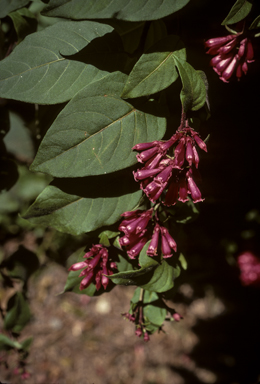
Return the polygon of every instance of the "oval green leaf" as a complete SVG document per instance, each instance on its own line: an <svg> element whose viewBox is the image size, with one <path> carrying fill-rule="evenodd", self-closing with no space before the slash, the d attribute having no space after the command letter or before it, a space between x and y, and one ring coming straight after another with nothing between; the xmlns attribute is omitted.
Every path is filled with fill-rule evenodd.
<svg viewBox="0 0 260 384"><path fill-rule="evenodd" d="M47 16L68 18L76 20L81 19L98 19L115 18L125 20L133 21L152 20L159 19L176 12L185 6L190 0L137 0L113 0L109 1L99 0L91 1L93 0L50 0L43 14Z"/></svg>
<svg viewBox="0 0 260 384"><path fill-rule="evenodd" d="M166 128L166 119L162 118L139 111L130 104L120 98L118 94L123 88L125 76L121 74L115 73L106 78L92 84L81 91L70 101L58 116L43 139L35 159L31 166L31 170L47 173L56 177L80 177L110 173L130 166L136 163L136 155L131 148L138 143L162 139Z"/></svg>
<svg viewBox="0 0 260 384"><path fill-rule="evenodd" d="M26 37L15 49L9 56L0 62L0 97L41 104L51 104L60 103L69 100L82 88L93 81L105 76L108 73L100 70L92 65L66 58L61 55L73 55L90 43L91 41L112 31L112 27L94 22L88 21L72 22L74 21L63 21L47 28L42 31L34 33Z"/></svg>
<svg viewBox="0 0 260 384"><path fill-rule="evenodd" d="M39 195L34 203L29 208L23 217L36 225L50 226L62 232L69 233L73 235L78 235L83 233L92 231L100 227L113 224L120 219L120 215L125 211L132 210L138 203L143 192L139 190L137 192L111 197L82 197L66 193L56 186L50 185Z"/></svg>
<svg viewBox="0 0 260 384"><path fill-rule="evenodd" d="M170 35L158 41L144 53L135 65L129 76L122 94L122 98L134 98L153 94L164 89L174 82L178 77L178 73L176 69L176 62L177 58L184 60L186 59L186 53L183 44L178 36Z"/></svg>

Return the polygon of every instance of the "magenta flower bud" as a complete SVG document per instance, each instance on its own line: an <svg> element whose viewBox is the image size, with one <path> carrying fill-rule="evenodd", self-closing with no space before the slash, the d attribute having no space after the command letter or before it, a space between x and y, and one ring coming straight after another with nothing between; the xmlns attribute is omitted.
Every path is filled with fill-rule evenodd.
<svg viewBox="0 0 260 384"><path fill-rule="evenodd" d="M243 57L245 52L247 40L247 38L244 39L240 42L240 46L238 51L238 55L241 59Z"/></svg>
<svg viewBox="0 0 260 384"><path fill-rule="evenodd" d="M113 269L117 269L117 264L114 262L110 262L110 268Z"/></svg>
<svg viewBox="0 0 260 384"><path fill-rule="evenodd" d="M102 275L101 282L101 283L104 288L105 289L106 289L109 283L109 278L106 276ZM108 275L108 272L107 273Z"/></svg>
<svg viewBox="0 0 260 384"><path fill-rule="evenodd" d="M172 248L176 253L177 249L177 245L175 241L169 233L167 229L165 227L161 227L161 232L165 237L171 249Z"/></svg>
<svg viewBox="0 0 260 384"><path fill-rule="evenodd" d="M176 165L177 163L180 167L182 166L184 162L185 150L185 139L183 138L181 138L179 143L176 147L174 151L174 156L176 160Z"/></svg>
<svg viewBox="0 0 260 384"><path fill-rule="evenodd" d="M171 249L169 244L165 236L162 233L161 240L161 249L163 254L163 258L167 258L172 257Z"/></svg>
<svg viewBox="0 0 260 384"><path fill-rule="evenodd" d="M210 66L215 67L219 62L223 60L223 56L219 55L218 55L214 57L210 60Z"/></svg>
<svg viewBox="0 0 260 384"><path fill-rule="evenodd" d="M143 163L150 159L157 153L158 153L158 147L153 147L151 148L146 150L137 155L136 157L138 161L139 162Z"/></svg>
<svg viewBox="0 0 260 384"><path fill-rule="evenodd" d="M186 145L186 159L189 164L189 166L191 166L193 161L194 161L194 155L192 145L190 140L187 140Z"/></svg>
<svg viewBox="0 0 260 384"><path fill-rule="evenodd" d="M174 181L172 181L169 186L168 190L166 194L164 203L166 206L170 206L176 204L178 197L178 184Z"/></svg>
<svg viewBox="0 0 260 384"><path fill-rule="evenodd" d="M141 327L137 327L139 328L136 328L135 335L139 337L141 337L143 332L142 331Z"/></svg>
<svg viewBox="0 0 260 384"><path fill-rule="evenodd" d="M157 168L159 163L160 163L160 161L163 156L163 154L159 153L157 154L150 159L145 163L145 167L144 168L148 170L149 169Z"/></svg>
<svg viewBox="0 0 260 384"><path fill-rule="evenodd" d="M243 73L242 68L242 63L239 63L236 70L236 76L238 79L239 81L240 79L241 78Z"/></svg>
<svg viewBox="0 0 260 384"><path fill-rule="evenodd" d="M252 43L250 39L247 39L246 55L246 59L248 63L255 61L253 60L254 56L254 52Z"/></svg>
<svg viewBox="0 0 260 384"><path fill-rule="evenodd" d="M169 179L171 177L173 168L173 164L172 164L168 166L157 175L154 179L155 182L162 183L166 183Z"/></svg>
<svg viewBox="0 0 260 384"><path fill-rule="evenodd" d="M147 253L148 255L152 257L156 255L157 255L158 244L160 231L160 227L158 223L157 223L154 228L154 229L151 242L148 248Z"/></svg>
<svg viewBox="0 0 260 384"><path fill-rule="evenodd" d="M144 334L144 341L147 342L150 340L149 334L146 332Z"/></svg>
<svg viewBox="0 0 260 384"><path fill-rule="evenodd" d="M229 41L237 37L233 35L228 35L228 36L213 38L210 39L205 42L204 45L206 47L210 47L208 48L215 47L219 47L223 45Z"/></svg>
<svg viewBox="0 0 260 384"><path fill-rule="evenodd" d="M103 271L99 270L96 275L95 278L95 283L97 291L101 288L101 286L102 272Z"/></svg>
<svg viewBox="0 0 260 384"><path fill-rule="evenodd" d="M179 187L179 198L178 200L184 203L185 202L189 201L188 196L188 188L186 180L184 177L182 177L180 178Z"/></svg>
<svg viewBox="0 0 260 384"><path fill-rule="evenodd" d="M135 218L138 217L138 214L144 212L141 210L137 210L133 211L127 211L120 215L129 219L131 218Z"/></svg>
<svg viewBox="0 0 260 384"><path fill-rule="evenodd" d="M219 62L218 63L214 68L213 66L213 68L218 75L220 76L223 71L227 68L232 59L233 55L232 54L228 54L230 55Z"/></svg>
<svg viewBox="0 0 260 384"><path fill-rule="evenodd" d="M242 65L242 71L245 73L243 74L247 74L248 68L247 62L245 61Z"/></svg>
<svg viewBox="0 0 260 384"><path fill-rule="evenodd" d="M154 176L160 172L161 170L161 168L148 169L142 168L144 169L138 170L135 172L133 172L134 177L135 181L141 180Z"/></svg>
<svg viewBox="0 0 260 384"><path fill-rule="evenodd" d="M140 239L140 241L135 244L131 249L127 251L128 256L132 259L133 259L139 254L146 243L147 242L147 238L144 237Z"/></svg>
<svg viewBox="0 0 260 384"><path fill-rule="evenodd" d="M225 55L231 52L236 45L237 43L236 39L233 39L233 40L229 42L229 43L222 47L218 50L218 53L222 55Z"/></svg>
<svg viewBox="0 0 260 384"><path fill-rule="evenodd" d="M175 321L179 322L182 318L179 313L174 313L172 316Z"/></svg>
<svg viewBox="0 0 260 384"><path fill-rule="evenodd" d="M136 144L133 148L132 146L132 150L141 151L154 147L158 146L159 142L160 141L152 141L154 142L144 143L140 143Z"/></svg>
<svg viewBox="0 0 260 384"><path fill-rule="evenodd" d="M235 69L239 59L238 55L235 55L235 56L230 63L225 69L222 73L222 76L220 78L222 81L228 83L228 79L231 77Z"/></svg>
<svg viewBox="0 0 260 384"><path fill-rule="evenodd" d="M80 290L82 290L88 287L91 283L94 277L94 271L92 270L90 270L88 274L83 279L81 282L80 286Z"/></svg>
<svg viewBox="0 0 260 384"><path fill-rule="evenodd" d="M206 143L198 136L199 135L195 133L193 136L194 139L199 147L206 152L207 152L207 148Z"/></svg>
<svg viewBox="0 0 260 384"><path fill-rule="evenodd" d="M80 262L79 262L72 265L68 270L71 271L77 271L88 266L88 265L89 264L84 261Z"/></svg>
<svg viewBox="0 0 260 384"><path fill-rule="evenodd" d="M89 261L88 261L87 265L88 263L88 268L94 269L98 264L100 260L101 256L101 253L100 253L98 254L94 257L94 258Z"/></svg>
<svg viewBox="0 0 260 384"><path fill-rule="evenodd" d="M199 160L198 152L197 151L195 145L192 147L194 159L193 160L195 161L193 161L196 167L197 168L198 168Z"/></svg>
<svg viewBox="0 0 260 384"><path fill-rule="evenodd" d="M200 202L204 200L201 196L201 193L195 182L191 176L189 174L187 177L188 189L190 193L194 203Z"/></svg>

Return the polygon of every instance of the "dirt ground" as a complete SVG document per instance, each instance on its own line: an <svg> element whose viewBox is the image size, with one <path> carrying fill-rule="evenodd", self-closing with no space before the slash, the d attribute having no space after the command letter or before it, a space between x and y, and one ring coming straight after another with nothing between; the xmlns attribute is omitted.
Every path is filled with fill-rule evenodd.
<svg viewBox="0 0 260 384"><path fill-rule="evenodd" d="M121 313L127 311L134 287L116 287L111 293L98 297L90 298L72 293L59 294L63 289L67 274L66 270L57 264L51 263L38 278L33 279L30 284L29 293L33 318L23 331L23 339L33 335L34 339L28 361L28 369L32 376L26 382L30 384L72 384L76 383L95 384L162 384L170 383L181 384L191 382L214 383L218 380L215 373L197 364L191 357L190 353L199 341L198 337L192 329L199 321L220 316L225 312L225 305L208 289L204 298L194 299L190 305L182 304L175 305L176 310L185 318L178 323L174 322L165 322L164 332L152 335L150 342L145 343L134 335L134 325L121 317ZM1 372L1 380L6 383L17 384L21 382L21 378L12 373L15 362L10 360L10 369ZM189 299L193 299L193 288L187 284L182 284L179 289L181 293ZM195 381L185 380L184 376L191 378Z"/></svg>

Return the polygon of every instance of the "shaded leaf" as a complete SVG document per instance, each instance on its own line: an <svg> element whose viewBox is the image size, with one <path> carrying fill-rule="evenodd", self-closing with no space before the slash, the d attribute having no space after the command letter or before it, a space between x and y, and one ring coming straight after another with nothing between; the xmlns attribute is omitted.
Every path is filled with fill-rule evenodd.
<svg viewBox="0 0 260 384"><path fill-rule="evenodd" d="M236 2L231 9L227 16L222 23L222 25L234 24L242 20L248 15L251 10L252 6L252 1L242 0L237 0Z"/></svg>
<svg viewBox="0 0 260 384"><path fill-rule="evenodd" d="M176 67L176 60L177 58L185 60L186 54L183 44L178 36L169 35L157 42L144 53L135 65L129 76L122 94L122 98L133 98L153 94L164 89L174 82L178 77L178 73Z"/></svg>
<svg viewBox="0 0 260 384"><path fill-rule="evenodd" d="M149 0L151 1L143 0L113 0L105 3L103 0L95 0L95 3L91 0L50 0L43 14L47 16L56 17L61 17L73 19L98 19L115 18L124 20L135 21L150 20L159 19L175 12L184 7L190 0Z"/></svg>
<svg viewBox="0 0 260 384"><path fill-rule="evenodd" d="M19 333L29 321L31 316L30 311L30 309L27 301L24 296L21 292L17 292L14 296L12 296L8 303L8 306L6 315L4 321L4 325L5 329L10 330L12 330L12 332Z"/></svg>
<svg viewBox="0 0 260 384"><path fill-rule="evenodd" d="M122 90L126 76L115 72L105 78L90 85L78 93L65 107L54 122L43 139L35 159L31 166L31 170L43 172L58 177L80 177L110 173L127 167L136 163L136 155L131 149L137 143L162 139L167 125L165 119L139 111L130 104L121 99L118 95Z"/></svg>
<svg viewBox="0 0 260 384"><path fill-rule="evenodd" d="M33 13L31 12L26 8L22 8L20 9L10 13L9 16L12 19L15 30L17 35L18 41L18 43L23 40L26 36L36 31L37 27L37 21Z"/></svg>
<svg viewBox="0 0 260 384"><path fill-rule="evenodd" d="M105 225L111 225L118 221L121 215L124 211L133 209L141 198L142 192L139 190L135 192L117 196L108 197L104 196L96 197L82 197L69 194L54 186L50 185L38 196L36 200L27 211L23 217L31 222L35 225L51 226L60 231L76 235L92 231ZM106 188L107 186L102 187Z"/></svg>
<svg viewBox="0 0 260 384"><path fill-rule="evenodd" d="M255 29L260 27L260 15L258 16L257 16L251 24L249 28L251 31L251 29Z"/></svg>
<svg viewBox="0 0 260 384"><path fill-rule="evenodd" d="M26 37L15 49L8 57L1 61L0 66L0 96L7 98L29 102L43 104L51 104L60 103L68 100L74 96L78 91L91 82L105 76L107 72L101 71L93 66L78 61L66 59L61 55L71 55L76 53L93 40L113 30L110 26L88 21L81 21L77 22L69 21L63 21L47 28L42 31L34 33Z"/></svg>
<svg viewBox="0 0 260 384"><path fill-rule="evenodd" d="M116 19L112 19L107 22L117 31L117 32L120 36L122 40L125 52L133 53L137 48L140 42L140 41L143 31L145 24L144 22L130 22Z"/></svg>
<svg viewBox="0 0 260 384"><path fill-rule="evenodd" d="M21 349L25 350L23 351L28 351L32 343L33 339L33 337L30 337L26 339L22 342L21 343Z"/></svg>
<svg viewBox="0 0 260 384"><path fill-rule="evenodd" d="M163 20L156 20L151 22L147 35L145 42L144 51L146 51L151 47L158 41L166 37L167 35L167 29L165 23L164 24Z"/></svg>
<svg viewBox="0 0 260 384"><path fill-rule="evenodd" d="M189 110L195 111L201 108L205 104L206 98L206 89L205 84L199 71L196 71L190 64L185 61L177 59L176 62L183 86L180 95L182 104L185 112Z"/></svg>
<svg viewBox="0 0 260 384"><path fill-rule="evenodd" d="M27 0L11 0L13 1L7 0L0 0L0 18L4 18L6 16L10 13L25 6L26 5L31 1Z"/></svg>
<svg viewBox="0 0 260 384"><path fill-rule="evenodd" d="M21 349L22 347L22 345L18 342L11 339L5 335L1 333L0 336L0 350L3 350L12 348Z"/></svg>
<svg viewBox="0 0 260 384"><path fill-rule="evenodd" d="M39 262L38 258L35 254L24 247L20 245L18 250L14 253L8 258L3 261L2 266L3 267L7 268L9 276L13 278L18 278L24 281L28 280L32 273L34 273L39 267Z"/></svg>

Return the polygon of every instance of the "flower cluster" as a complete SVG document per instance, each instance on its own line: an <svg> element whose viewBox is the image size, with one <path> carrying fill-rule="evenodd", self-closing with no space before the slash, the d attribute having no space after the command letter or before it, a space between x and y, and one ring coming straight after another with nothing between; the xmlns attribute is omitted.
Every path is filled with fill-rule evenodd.
<svg viewBox="0 0 260 384"><path fill-rule="evenodd" d="M236 34L232 34L224 37L219 37L210 39L205 42L205 47L208 48L207 54L216 55L211 59L210 64L218 75L222 81L228 83L231 76L235 73L238 80L242 77L243 73L246 74L248 70L248 63L253 62L254 52L251 40L247 37L243 39L242 32Z"/></svg>
<svg viewBox="0 0 260 384"><path fill-rule="evenodd" d="M127 313L123 313L122 316L132 322L135 323L136 326L135 335L139 337L143 336L144 341L148 342L150 339L149 335L146 329L144 324L143 311L142 303L138 304L137 304L134 310L134 312L133 314Z"/></svg>
<svg viewBox="0 0 260 384"><path fill-rule="evenodd" d="M196 146L197 144L202 150L207 151L206 143L199 137L198 133L188 126L188 122L186 119L185 126L180 126L176 133L167 142L157 141L149 143L141 143L134 146L132 150L143 151L136 156L139 163L144 163L144 167L133 173L135 180L140 182L140 187L152 202L157 201L166 191L164 203L168 206L176 204L177 200L184 202L188 201L188 194L190 194L194 202L202 201L201 194L194 180L194 176L199 163L199 158ZM172 158L169 154L169 149L176 143Z"/></svg>
<svg viewBox="0 0 260 384"><path fill-rule="evenodd" d="M109 281L108 275L112 275L113 273L112 269L117 268L116 263L108 261L108 253L107 248L100 244L96 244L84 255L85 261L79 262L72 265L69 270L73 271L77 271L84 268L84 270L80 273L80 277L85 276L81 282L80 286L80 290L87 288L94 279L95 281L97 291L101 288L101 285L106 289L108 285Z"/></svg>
<svg viewBox="0 0 260 384"><path fill-rule="evenodd" d="M133 259L139 254L146 243L151 239L151 242L146 253L150 256L156 256L159 242L161 245L161 250L164 258L168 258L172 256L171 248L176 252L177 248L176 243L165 227L159 225L157 220L152 233L152 222L153 208L146 211L138 210L130 212L126 212L121 215L126 218L120 223L119 230L124 231L124 236L119 239L120 246L125 246L129 257Z"/></svg>
<svg viewBox="0 0 260 384"><path fill-rule="evenodd" d="M242 284L246 286L247 286L251 285L260 287L260 259L250 252L245 252L239 256L238 259L238 265L240 269L240 279Z"/></svg>

